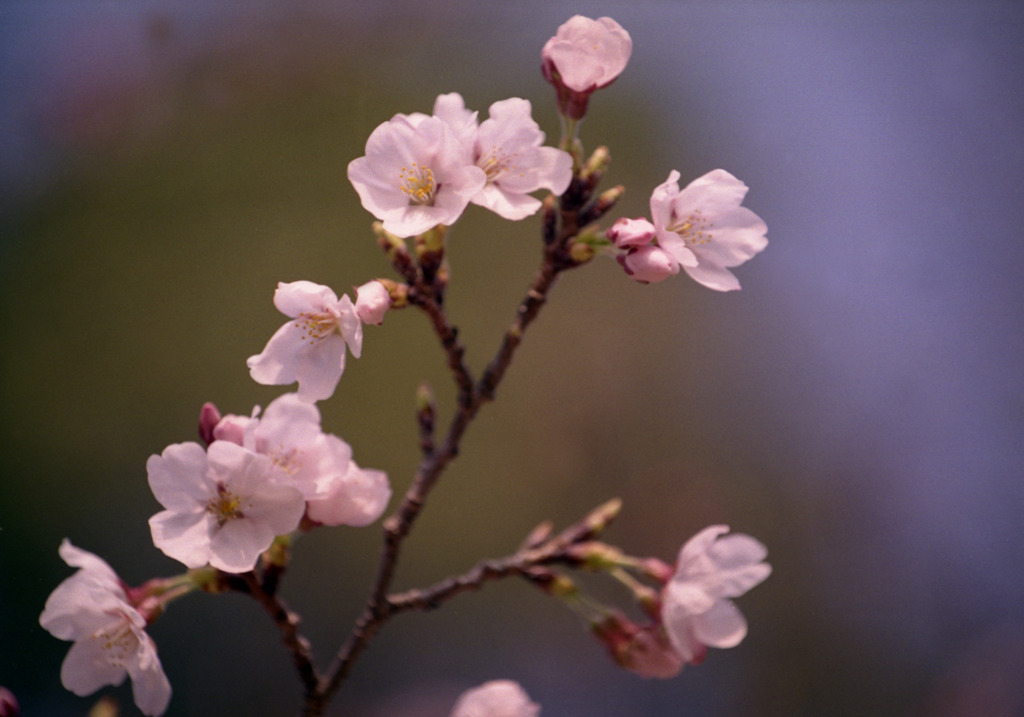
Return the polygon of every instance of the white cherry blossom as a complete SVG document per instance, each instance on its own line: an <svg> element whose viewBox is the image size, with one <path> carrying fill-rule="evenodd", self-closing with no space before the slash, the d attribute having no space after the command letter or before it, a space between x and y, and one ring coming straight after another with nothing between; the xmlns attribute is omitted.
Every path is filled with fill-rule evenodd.
<svg viewBox="0 0 1024 717"><path fill-rule="evenodd" d="M156 498L166 509L149 520L154 544L166 554L192 568L210 565L225 572L240 573L253 569L261 553L268 549L276 536L289 533L297 528L305 509L305 501L301 492L293 486L282 485L275 481L271 460L228 441L216 440L205 450L197 443L175 444L167 447L160 456L152 455L147 462L149 484Z"/></svg>
<svg viewBox="0 0 1024 717"><path fill-rule="evenodd" d="M156 652L156 645L145 631L147 620L129 601L125 585L107 563L95 555L75 547L65 538L58 551L68 565L80 569L60 584L48 598L40 618L41 626L59 639L74 641L62 665L60 677L65 688L82 697L104 686L121 684L126 676L131 676L134 700L144 715L156 716L166 711L171 695L171 688Z"/></svg>
<svg viewBox="0 0 1024 717"><path fill-rule="evenodd" d="M559 196L567 189L572 177L572 157L563 150L542 146L545 136L531 116L532 108L530 102L520 98L512 98L493 103L489 109L489 118L476 126L476 113L466 109L462 98L457 92L437 97L433 114L446 122L467 149L471 161L486 173L486 183L471 199L472 203L482 206L509 220L520 220L535 213L541 206L541 201L531 196L530 192L545 189Z"/></svg>
<svg viewBox="0 0 1024 717"><path fill-rule="evenodd" d="M520 685L513 681L505 680L494 680L465 692L458 699L450 717L538 717L541 708L532 701Z"/></svg>
<svg viewBox="0 0 1024 717"><path fill-rule="evenodd" d="M700 662L708 647L727 648L736 646L745 637L747 630L746 620L730 599L742 595L768 577L772 567L763 560L768 555L765 546L752 537L742 534L725 535L730 529L724 525L715 525L706 528L689 540L680 551L674 575L664 588L662 595L661 618L672 646L683 660L690 663Z"/></svg>
<svg viewBox="0 0 1024 717"><path fill-rule="evenodd" d="M695 180L681 190L678 185L679 173L673 169L666 181L655 189L649 202L658 245L673 256L690 277L709 288L721 291L737 290L741 286L729 269L745 262L767 246L767 225L754 212L740 205L749 189L744 183L723 169L716 169Z"/></svg>
<svg viewBox="0 0 1024 717"><path fill-rule="evenodd" d="M366 142L365 156L352 160L348 166L348 177L359 195L363 207L382 221L385 230L400 237L407 237L423 233L438 225L451 225L459 218L472 197L483 187L486 180L485 172L468 160L464 145L446 123L439 119L421 114L405 115L399 114L375 128Z"/></svg>
<svg viewBox="0 0 1024 717"><path fill-rule="evenodd" d="M291 319L276 331L260 354L251 357L246 361L255 382L267 385L284 385L298 381L298 397L309 403L329 398L336 388L345 367L346 345L354 357L360 357L363 336L362 324L349 297L344 295L340 298L328 287L307 281L278 284L274 297L275 307Z"/></svg>

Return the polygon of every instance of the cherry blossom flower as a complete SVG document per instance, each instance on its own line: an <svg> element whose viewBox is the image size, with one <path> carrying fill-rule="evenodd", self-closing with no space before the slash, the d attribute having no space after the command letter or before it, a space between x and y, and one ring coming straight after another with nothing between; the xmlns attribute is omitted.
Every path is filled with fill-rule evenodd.
<svg viewBox="0 0 1024 717"><path fill-rule="evenodd" d="M110 566L96 555L75 547L65 538L58 551L67 565L80 569L60 584L48 598L40 618L41 626L59 639L74 641L62 665L61 680L65 688L80 696L88 695L104 686L121 684L126 675L131 677L134 700L143 714L155 716L166 711L171 695L171 688L157 655L155 643L145 631L147 620L129 601L126 587Z"/></svg>
<svg viewBox="0 0 1024 717"><path fill-rule="evenodd" d="M352 459L352 449L340 438L322 431L320 413L316 406L302 401L294 394L286 394L275 399L261 416L257 407L250 418L227 414L212 431L217 440L227 440L270 459L272 476L277 483L297 488L307 501L307 516L318 524L364 526L379 519L392 495L386 472L360 468Z"/></svg>
<svg viewBox="0 0 1024 717"><path fill-rule="evenodd" d="M348 166L348 177L359 195L363 207L382 221L384 230L402 238L423 233L438 225L451 225L459 218L472 197L479 192L486 182L485 172L468 160L464 145L446 123L439 119L421 114L405 115L399 114L375 128L366 142L365 156L352 160Z"/></svg>
<svg viewBox="0 0 1024 717"><path fill-rule="evenodd" d="M450 717L538 717L541 708L532 701L520 685L513 681L505 680L498 680L488 682L476 688L464 692L458 699Z"/></svg>
<svg viewBox="0 0 1024 717"><path fill-rule="evenodd" d="M380 325L383 321L384 316L391 306L392 302L389 291L384 284L377 280L373 280L362 285L356 289L357 297L355 304L355 311L360 320L365 324Z"/></svg>
<svg viewBox="0 0 1024 717"><path fill-rule="evenodd" d="M329 483L326 491L310 498L307 503L307 514L310 519L324 525L347 525L357 527L365 526L377 520L386 508L391 496L391 491L386 473L380 470L360 468L354 461L349 461L346 472L334 474L334 480Z"/></svg>
<svg viewBox="0 0 1024 717"><path fill-rule="evenodd" d="M684 662L700 663L708 647L725 648L734 647L746 636L747 621L729 598L738 597L767 578L771 572L771 566L763 561L767 554L765 546L748 535L738 534L721 537L730 529L722 524L706 528L689 540L680 551L674 575L664 588L662 595L661 617L670 642Z"/></svg>
<svg viewBox="0 0 1024 717"><path fill-rule="evenodd" d="M585 115L589 96L595 91L611 84L625 68L632 51L632 42L628 33L614 19L603 17L596 20L576 15L560 26L555 36L549 39L542 49L542 71L546 79L555 86L558 95L559 111L568 119L579 120Z"/></svg>
<svg viewBox="0 0 1024 717"><path fill-rule="evenodd" d="M755 213L740 205L748 190L745 184L724 170L716 169L695 180L680 191L678 184L679 173L673 169L666 181L655 189L649 202L658 245L673 256L690 277L709 288L721 291L737 290L741 286L729 269L743 263L765 248L768 242L766 236L767 226Z"/></svg>
<svg viewBox="0 0 1024 717"><path fill-rule="evenodd" d="M437 97L433 114L444 121L467 149L472 162L486 173L486 184L471 198L471 202L491 210L508 220L520 220L535 213L541 206L541 201L528 194L544 188L560 196L567 189L572 177L572 157L562 150L542 146L545 136L531 116L532 109L529 100L512 98L493 103L489 109L489 118L476 126L476 114L466 109L462 98L457 92Z"/></svg>
<svg viewBox="0 0 1024 717"><path fill-rule="evenodd" d="M149 520L154 544L165 553L192 569L209 564L225 572L240 573L253 569L261 553L269 548L275 537L296 530L304 512L305 503L302 493L294 487L279 484L274 479L271 460L228 441L215 440L206 451L197 443L175 444L167 447L160 456L152 455L147 462L149 484L156 498L166 509Z"/></svg>
<svg viewBox="0 0 1024 717"><path fill-rule="evenodd" d="M354 357L360 357L362 342L362 324L349 297L344 295L340 298L328 287L307 281L298 281L290 283L279 283L274 296L275 307L291 319L277 330L261 353L246 360L251 376L256 382L267 385L283 385L298 381L298 397L308 402L326 399L332 395L344 370L346 345Z"/></svg>

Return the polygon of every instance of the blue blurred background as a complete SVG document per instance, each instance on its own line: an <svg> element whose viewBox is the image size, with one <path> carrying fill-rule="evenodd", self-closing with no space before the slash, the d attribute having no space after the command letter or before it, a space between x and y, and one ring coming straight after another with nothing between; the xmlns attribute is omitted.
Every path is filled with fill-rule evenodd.
<svg viewBox="0 0 1024 717"><path fill-rule="evenodd" d="M552 91L539 74L539 48L571 14L613 15L634 37L634 54L624 76L594 98L581 135L588 149L607 143L614 159L606 182L628 187L617 215L645 215L650 191L675 167L686 181L721 166L752 187L746 203L769 223L770 247L738 272L744 291L719 295L681 277L654 286L637 286L609 259L564 276L493 404L484 411L409 542L395 587L422 586L487 556L505 555L542 518L565 524L614 495L627 507L607 537L632 553L671 559L687 536L720 521L767 543L774 576L738 602L752 625L746 642L669 681L646 681L616 668L570 612L518 581L495 583L430 615L403 615L383 630L330 713L363 717L444 717L461 690L494 677L519 680L549 717L890 715L939 717L1024 716L1024 498L1021 262L1024 257L1024 11L1019 3L591 2L296 2L278 4L12 1L0 4L0 602L0 683L18 695L26 715L84 715L92 704L61 689L58 669L68 646L42 631L36 620L47 595L69 572L55 553L62 537L107 559L130 584L180 570L150 542L146 519L159 509L146 484L145 459L168 444L192 439L203 401L240 414L280 393L251 383L244 364L281 322L270 301L276 281L310 279L343 290L389 272L344 172L375 126L397 112L429 111L437 94L459 90L473 109L513 95L528 98L552 142L558 137ZM244 597L199 595L176 603L151 629L175 692L168 715L294 714L300 693L285 651L266 617ZM397 492L405 490L417 458L412 396L419 380L432 381L444 409L452 406L444 363L421 316L397 311L367 332L363 359L351 362L335 398L322 406L325 427L350 441L360 464L387 469ZM512 225L473 207L452 233L450 310L478 370L493 352L540 257L536 218ZM366 593L379 545L377 528L314 532L300 541L283 594L300 613L322 664L344 637ZM129 690L110 691L134 714Z"/></svg>

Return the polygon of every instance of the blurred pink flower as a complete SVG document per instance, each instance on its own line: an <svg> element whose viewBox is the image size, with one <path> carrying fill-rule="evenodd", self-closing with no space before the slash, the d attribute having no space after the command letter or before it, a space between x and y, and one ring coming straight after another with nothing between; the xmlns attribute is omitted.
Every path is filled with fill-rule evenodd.
<svg viewBox="0 0 1024 717"><path fill-rule="evenodd" d="M763 561L767 554L765 546L748 535L738 534L721 537L730 530L724 524L707 527L688 541L680 551L674 575L663 590L661 613L662 621L672 646L685 662L700 662L708 647L725 648L734 647L746 636L747 621L729 598L738 597L767 578L771 572L771 566Z"/></svg>
<svg viewBox="0 0 1024 717"><path fill-rule="evenodd" d="M258 406L250 418L230 414L223 417L214 430L214 435L219 439L233 442L270 459L272 476L277 483L298 489L307 501L307 516L320 524L364 526L378 519L390 500L391 492L386 472L359 468L352 459L352 451L347 443L335 436L322 431L320 413L316 406L302 401L294 394L285 394L274 400L261 415Z"/></svg>
<svg viewBox="0 0 1024 717"><path fill-rule="evenodd" d="M58 551L68 565L80 569L60 584L48 598L40 618L40 624L57 638L74 641L61 667L61 680L65 688L80 696L91 694L103 686L121 684L127 674L131 677L134 700L143 714L154 716L166 711L171 695L171 688L156 652L156 645L145 631L147 620L128 600L125 585L107 563L95 555L75 547L65 538Z"/></svg>
<svg viewBox="0 0 1024 717"><path fill-rule="evenodd" d="M538 717L541 708L532 701L520 685L513 681L505 680L497 680L488 682L476 688L464 692L458 699L450 717Z"/></svg>

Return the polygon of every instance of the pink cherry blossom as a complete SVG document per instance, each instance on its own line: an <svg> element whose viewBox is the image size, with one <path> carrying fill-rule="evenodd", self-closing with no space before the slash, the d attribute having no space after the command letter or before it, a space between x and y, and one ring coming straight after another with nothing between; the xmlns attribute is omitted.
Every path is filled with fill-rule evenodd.
<svg viewBox="0 0 1024 717"><path fill-rule="evenodd" d="M344 295L339 299L329 287L306 281L278 284L274 297L274 306L291 319L277 330L261 353L250 357L247 362L252 377L256 382L267 385L283 385L298 381L298 396L307 403L325 399L332 395L344 370L346 345L354 357L360 357L362 342L362 324L350 299Z"/></svg>
<svg viewBox="0 0 1024 717"><path fill-rule="evenodd" d="M399 114L375 128L366 143L365 156L352 160L348 167L348 177L359 195L364 208L382 221L385 230L400 237L407 237L420 234L438 225L451 225L459 218L472 197L484 186L486 179L484 172L467 158L465 147L446 123L437 118L420 114L406 115Z"/></svg>
<svg viewBox="0 0 1024 717"><path fill-rule="evenodd" d="M328 483L325 491L309 498L307 505L307 515L313 521L326 525L346 525L358 527L367 525L377 520L386 508L391 496L391 491L386 473L380 470L360 468L354 461L349 461L346 471L331 474L332 480Z"/></svg>
<svg viewBox="0 0 1024 717"><path fill-rule="evenodd" d="M489 118L476 126L476 113L466 110L462 97L455 92L437 97L433 114L446 122L467 149L472 162L486 173L486 183L471 199L472 203L482 206L509 220L520 220L535 213L541 206L541 201L528 194L544 188L560 196L567 189L572 177L572 157L562 150L542 146L545 136L531 116L532 109L529 100L512 98L493 103L489 109Z"/></svg>
<svg viewBox="0 0 1024 717"><path fill-rule="evenodd" d="M249 418L233 415L224 416L214 430L214 435L221 440L229 440L271 460L272 477L277 483L297 488L307 501L307 516L318 524L364 526L379 519L392 495L386 472L361 468L353 461L351 448L340 438L322 431L320 413L316 406L302 401L294 394L286 394L274 400L261 415L258 407Z"/></svg>
<svg viewBox="0 0 1024 717"><path fill-rule="evenodd" d="M680 191L678 184L679 173L673 169L666 181L655 189L649 202L658 245L671 254L691 278L712 289L726 291L740 289L739 283L729 269L743 263L765 248L768 242L766 236L767 226L755 213L740 205L748 190L745 184L724 170L716 169L695 180Z"/></svg>
<svg viewBox="0 0 1024 717"><path fill-rule="evenodd" d="M450 717L538 717L541 708L532 701L520 685L513 681L505 680L495 680L465 692L458 699Z"/></svg>
<svg viewBox="0 0 1024 717"><path fill-rule="evenodd" d="M304 512L305 503L302 493L294 487L279 484L274 479L271 460L228 441L216 440L205 450L195 442L168 446L160 456L151 456L147 463L149 483L154 495L166 510L155 515L149 520L154 544L166 554L192 568L210 565L225 572L240 573L253 569L261 553L269 548L275 537L296 530Z"/></svg>
<svg viewBox="0 0 1024 717"><path fill-rule="evenodd" d="M632 42L628 33L614 19L603 17L596 20L576 15L560 26L555 36L549 39L542 49L542 71L546 79L555 86L558 95L560 112L568 118L578 120L585 115L589 96L596 90L607 86L619 76L628 62L632 49Z"/></svg>
<svg viewBox="0 0 1024 717"><path fill-rule="evenodd" d="M702 659L708 647L723 648L735 647L746 636L747 621L729 598L738 597L767 578L771 572L771 566L763 560L768 553L764 545L748 535L736 534L721 537L730 530L725 525L714 525L703 530L688 541L680 551L674 575L665 587L662 596L661 617L669 639L676 652L685 662L696 663Z"/></svg>
<svg viewBox="0 0 1024 717"><path fill-rule="evenodd" d="M65 538L58 551L68 565L80 569L60 584L48 598L40 618L42 627L58 638L74 642L61 667L62 685L79 696L91 694L103 686L121 684L126 676L131 676L134 700L143 714L154 716L166 711L171 695L171 688L156 652L156 645L145 631L147 620L129 601L125 585L107 563L95 555L75 547Z"/></svg>
<svg viewBox="0 0 1024 717"><path fill-rule="evenodd" d="M355 311L360 320L365 324L381 325L386 312L390 309L392 302L388 289L380 281L374 280L361 285L356 289L357 297L355 304Z"/></svg>

